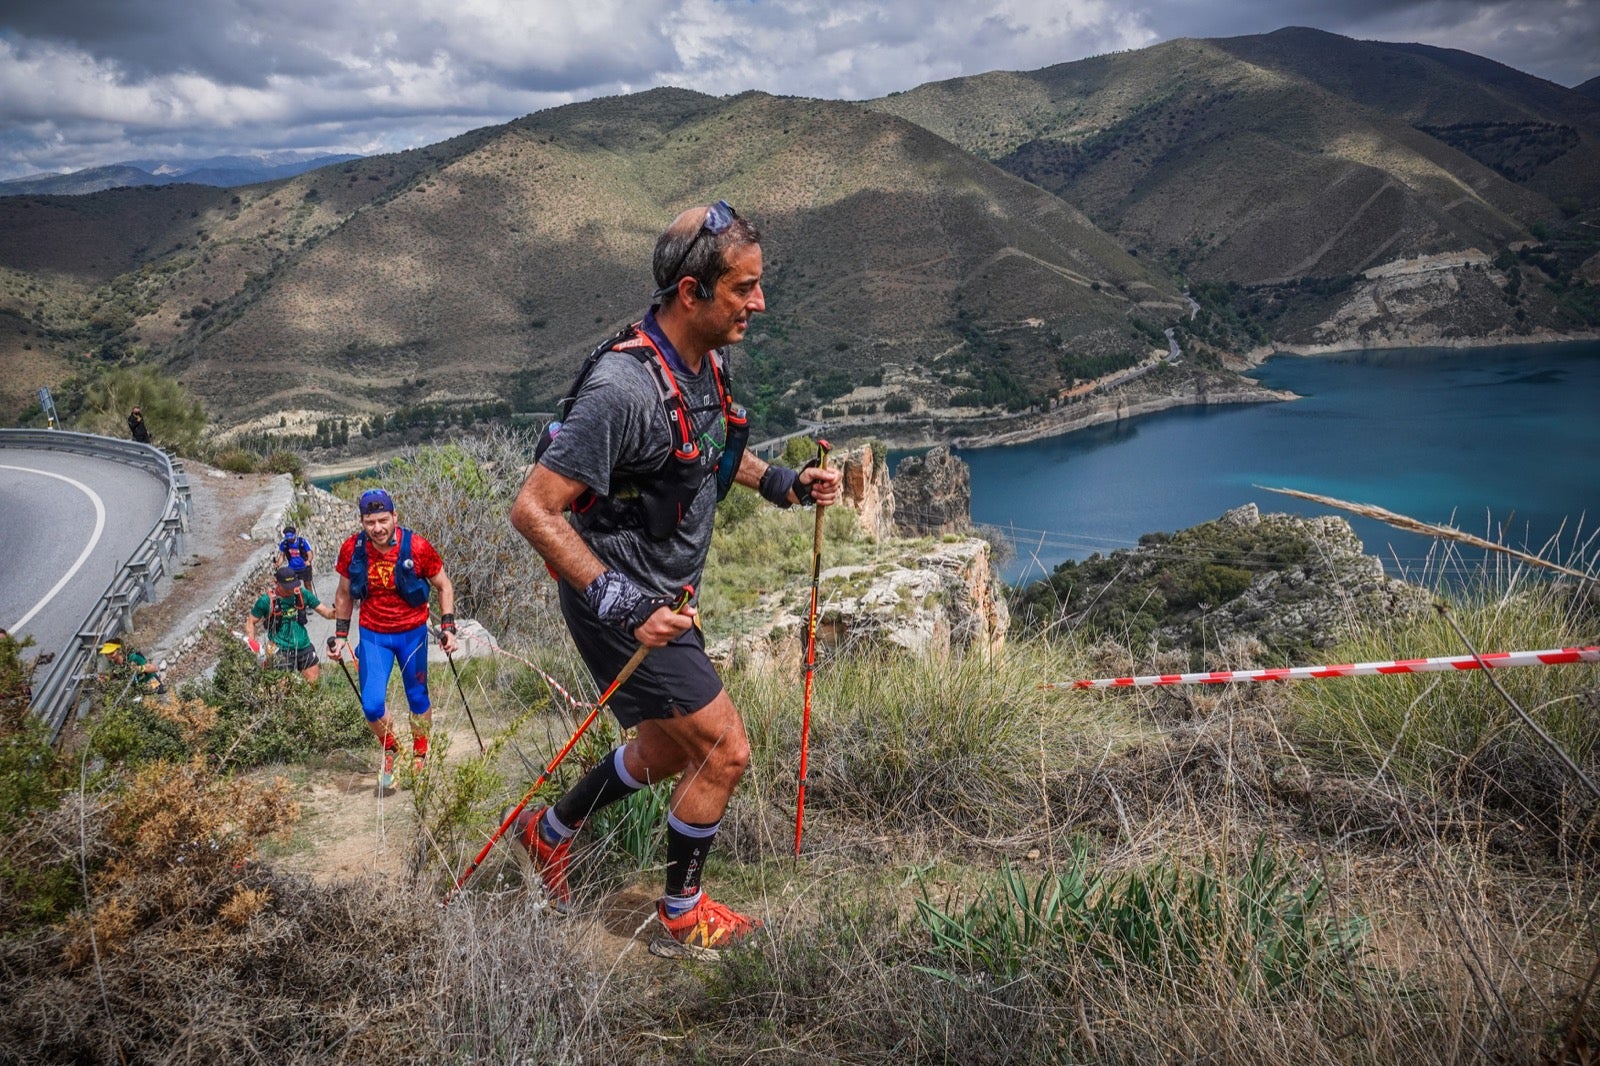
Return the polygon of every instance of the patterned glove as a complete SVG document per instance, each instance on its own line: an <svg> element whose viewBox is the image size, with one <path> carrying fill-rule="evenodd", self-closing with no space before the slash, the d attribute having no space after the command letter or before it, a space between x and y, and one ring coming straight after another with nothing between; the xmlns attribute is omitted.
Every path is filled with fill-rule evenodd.
<svg viewBox="0 0 1600 1066"><path fill-rule="evenodd" d="M660 607L673 607L673 601L665 597L646 597L626 576L615 570L606 570L584 590L585 600L601 620L620 629L629 636Z"/></svg>

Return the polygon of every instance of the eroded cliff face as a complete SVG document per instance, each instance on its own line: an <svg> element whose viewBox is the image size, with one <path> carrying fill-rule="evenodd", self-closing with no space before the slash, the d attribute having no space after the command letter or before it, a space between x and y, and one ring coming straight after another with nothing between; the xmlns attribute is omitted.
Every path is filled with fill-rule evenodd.
<svg viewBox="0 0 1600 1066"><path fill-rule="evenodd" d="M886 547L901 547L905 553L878 563L827 568L819 574L818 655L906 653L918 656L995 653L1003 649L1010 620L1002 585L992 565L990 544L978 538L953 538L947 541L908 540L887 542ZM809 587L777 591L763 607L748 613L748 622L739 634L715 642L708 651L718 664L737 661L747 668L790 668L803 661Z"/></svg>
<svg viewBox="0 0 1600 1066"><path fill-rule="evenodd" d="M824 578L835 582L842 593L824 616L834 646L849 649L899 649L919 655L977 651L988 655L1003 648L1010 617L986 541L964 537L935 545L898 564L885 567L845 567L825 573Z"/></svg>
<svg viewBox="0 0 1600 1066"><path fill-rule="evenodd" d="M872 539L883 540L894 535L897 509L897 491L888 471L886 458L879 445L869 442L852 446L841 453L838 463L844 471L842 486L845 504L855 510L862 527Z"/></svg>

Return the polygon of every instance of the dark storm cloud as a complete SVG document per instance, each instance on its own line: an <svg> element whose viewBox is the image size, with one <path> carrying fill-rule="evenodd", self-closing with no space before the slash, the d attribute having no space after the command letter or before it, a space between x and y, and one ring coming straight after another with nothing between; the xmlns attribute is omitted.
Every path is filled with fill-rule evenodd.
<svg viewBox="0 0 1600 1066"><path fill-rule="evenodd" d="M1199 5L1183 0L1155 0L1144 5L1148 24L1163 38L1186 36L1218 37L1261 33L1283 26L1307 26L1362 39L1423 43L1471 52L1570 87L1600 73L1600 4L1589 0L1353 0L1243 0L1224 5Z"/></svg>
<svg viewBox="0 0 1600 1066"><path fill-rule="evenodd" d="M171 154L191 156L292 147L370 153L418 145L561 103L669 84L717 94L757 89L778 93L852 99L876 96L925 82L998 69L1026 70L1180 36L1231 37L1301 24L1357 37L1426 43L1471 51L1568 85L1600 73L1600 4L1585 0L1470 1L1466 0L1238 0L1216 4L1178 0L837 0L169 0L14 0L0 11L0 178Z"/></svg>

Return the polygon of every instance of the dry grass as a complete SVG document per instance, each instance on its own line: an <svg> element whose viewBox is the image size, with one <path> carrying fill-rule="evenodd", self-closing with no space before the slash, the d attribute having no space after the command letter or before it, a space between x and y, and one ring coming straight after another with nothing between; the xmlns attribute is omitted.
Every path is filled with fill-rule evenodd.
<svg viewBox="0 0 1600 1066"><path fill-rule="evenodd" d="M123 786L33 816L0 849L0 872L10 856L49 856L87 874L59 922L17 929L0 940L0 1060L37 1062L266 1061L946 1062L1519 1063L1587 1061L1600 1041L1600 1009L1594 1001L1596 808L1504 715L1480 676L1351 679L1289 686L1047 693L1036 682L1121 668L1121 649L1019 640L1001 656L934 662L844 654L824 662L814 695L804 854L791 856L800 687L790 673L730 673L730 691L747 719L754 754L707 874L716 896L765 917L769 932L716 967L664 963L642 949L660 865L657 804L641 798L595 822L576 871L577 914L559 922L526 891L502 848L446 911L435 901L485 838L497 811L572 729L544 684L513 668L473 667L465 680L491 753L452 758L411 793L419 814L412 875L313 885L253 859L251 845L288 818L287 799L179 762L122 771ZM1077 870L1098 879L1086 905L1133 884L1224 885L1220 912L1179 896L1123 912L1144 934L979 936L1008 961L1003 969L943 945L928 924L935 911L958 921L1005 877L1030 890ZM1462 628L1484 643L1536 642L1590 625L1593 607L1523 578L1487 599L1453 606ZM1594 773L1595 670L1560 666L1505 684ZM1351 931L1344 947L1263 986L1249 950L1279 942L1250 908L1310 900L1278 915ZM1374 625L1360 638L1382 647L1456 640L1447 631ZM1257 854L1285 878L1269 898L1240 887ZM194 738L205 734L209 716L181 705L169 716ZM613 742L603 729L563 772L569 779ZM513 647L569 679L575 665L538 648ZM442 729L462 728L449 699L440 701ZM1033 904L1018 896L1012 914L1025 921Z"/></svg>

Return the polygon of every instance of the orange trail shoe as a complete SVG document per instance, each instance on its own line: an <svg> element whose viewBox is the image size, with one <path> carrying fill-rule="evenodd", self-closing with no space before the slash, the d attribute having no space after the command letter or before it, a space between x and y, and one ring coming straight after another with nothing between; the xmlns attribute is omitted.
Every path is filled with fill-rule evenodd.
<svg viewBox="0 0 1600 1066"><path fill-rule="evenodd" d="M743 941L761 927L760 921L738 913L702 894L696 905L676 918L668 916L664 903L658 901L657 916L666 933L655 938L650 945L650 953L667 958L717 960L723 949Z"/></svg>
<svg viewBox="0 0 1600 1066"><path fill-rule="evenodd" d="M565 915L570 907L571 894L567 876L570 863L570 852L573 838L569 837L556 844L548 844L538 831L538 826L547 808L543 806L532 810L526 809L519 813L504 836L518 852L528 860L539 874L546 893L556 911ZM508 807L501 814L502 823L514 808Z"/></svg>

